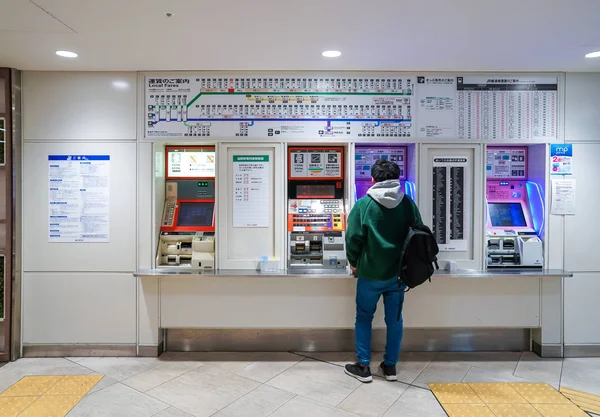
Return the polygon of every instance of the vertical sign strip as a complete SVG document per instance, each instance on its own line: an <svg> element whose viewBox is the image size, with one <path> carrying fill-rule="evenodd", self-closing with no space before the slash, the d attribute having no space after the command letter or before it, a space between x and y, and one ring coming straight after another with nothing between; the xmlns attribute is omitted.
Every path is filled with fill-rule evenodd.
<svg viewBox="0 0 600 417"><path fill-rule="evenodd" d="M5 313L4 309L5 303L5 257L4 255L0 255L0 309L0 320L4 319L5 317Z"/></svg>
<svg viewBox="0 0 600 417"><path fill-rule="evenodd" d="M438 244L445 244L447 237L446 231L447 227L446 204L447 206L447 171L446 167L433 167L433 233Z"/></svg>
<svg viewBox="0 0 600 417"><path fill-rule="evenodd" d="M6 129L6 125L5 118L1 117L0 118L0 166L4 166L6 162L5 153L5 149Z"/></svg>
<svg viewBox="0 0 600 417"><path fill-rule="evenodd" d="M450 203L451 207L450 224L450 240L464 240L464 192L464 167L451 167L450 170L451 171L450 176L451 180L450 189Z"/></svg>

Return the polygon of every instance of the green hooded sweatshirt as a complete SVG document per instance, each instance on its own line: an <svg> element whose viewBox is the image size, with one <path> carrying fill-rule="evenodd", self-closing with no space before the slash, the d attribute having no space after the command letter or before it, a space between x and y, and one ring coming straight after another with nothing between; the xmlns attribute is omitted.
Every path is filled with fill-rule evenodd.
<svg viewBox="0 0 600 417"><path fill-rule="evenodd" d="M356 267L358 277L380 281L392 279L398 276L399 264L402 247L407 236L410 222L415 219L417 224L422 224L420 213L412 199L401 191L401 186L399 180L388 180L374 184L368 191L367 195L357 201L350 213L346 230L346 249L348 262L352 267ZM409 199L412 211L407 213L404 204L400 204L403 198Z"/></svg>

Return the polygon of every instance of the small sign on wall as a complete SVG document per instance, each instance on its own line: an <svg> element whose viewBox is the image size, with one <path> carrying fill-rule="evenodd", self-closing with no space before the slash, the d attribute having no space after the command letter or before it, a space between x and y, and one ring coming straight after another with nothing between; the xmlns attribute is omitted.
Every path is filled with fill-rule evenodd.
<svg viewBox="0 0 600 417"><path fill-rule="evenodd" d="M550 144L550 171L551 175L572 175L573 144Z"/></svg>
<svg viewBox="0 0 600 417"><path fill-rule="evenodd" d="M269 155L233 155L233 177L234 181L233 194L233 227L240 228L263 228L270 227L271 185L271 169Z"/></svg>

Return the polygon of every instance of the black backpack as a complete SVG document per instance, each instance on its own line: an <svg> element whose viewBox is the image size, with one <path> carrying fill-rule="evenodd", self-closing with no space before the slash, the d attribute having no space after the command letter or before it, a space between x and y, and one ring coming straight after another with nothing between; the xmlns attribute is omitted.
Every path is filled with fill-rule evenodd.
<svg viewBox="0 0 600 417"><path fill-rule="evenodd" d="M404 284L410 289L414 288L422 284L426 281L431 281L431 277L435 271L439 269L437 261L437 256L439 249L434 236L429 227L424 225L416 224L416 220L413 215L410 221L408 234L402 248L399 268L398 285ZM413 209L409 198L403 198L402 202L406 213L412 213Z"/></svg>

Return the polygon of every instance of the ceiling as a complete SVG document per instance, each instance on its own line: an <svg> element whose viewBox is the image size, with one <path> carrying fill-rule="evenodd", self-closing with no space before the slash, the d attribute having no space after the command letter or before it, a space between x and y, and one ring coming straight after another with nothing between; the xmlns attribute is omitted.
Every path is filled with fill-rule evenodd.
<svg viewBox="0 0 600 417"><path fill-rule="evenodd" d="M276 0L0 0L0 66L29 70L355 70L484 71L600 71L600 59L584 59L585 53L600 50L600 0L504 0L500 1L458 0ZM340 58L328 59L321 57L321 51L330 49L340 50L344 54ZM69 50L79 53L78 59L65 59L55 55L55 50Z"/></svg>

